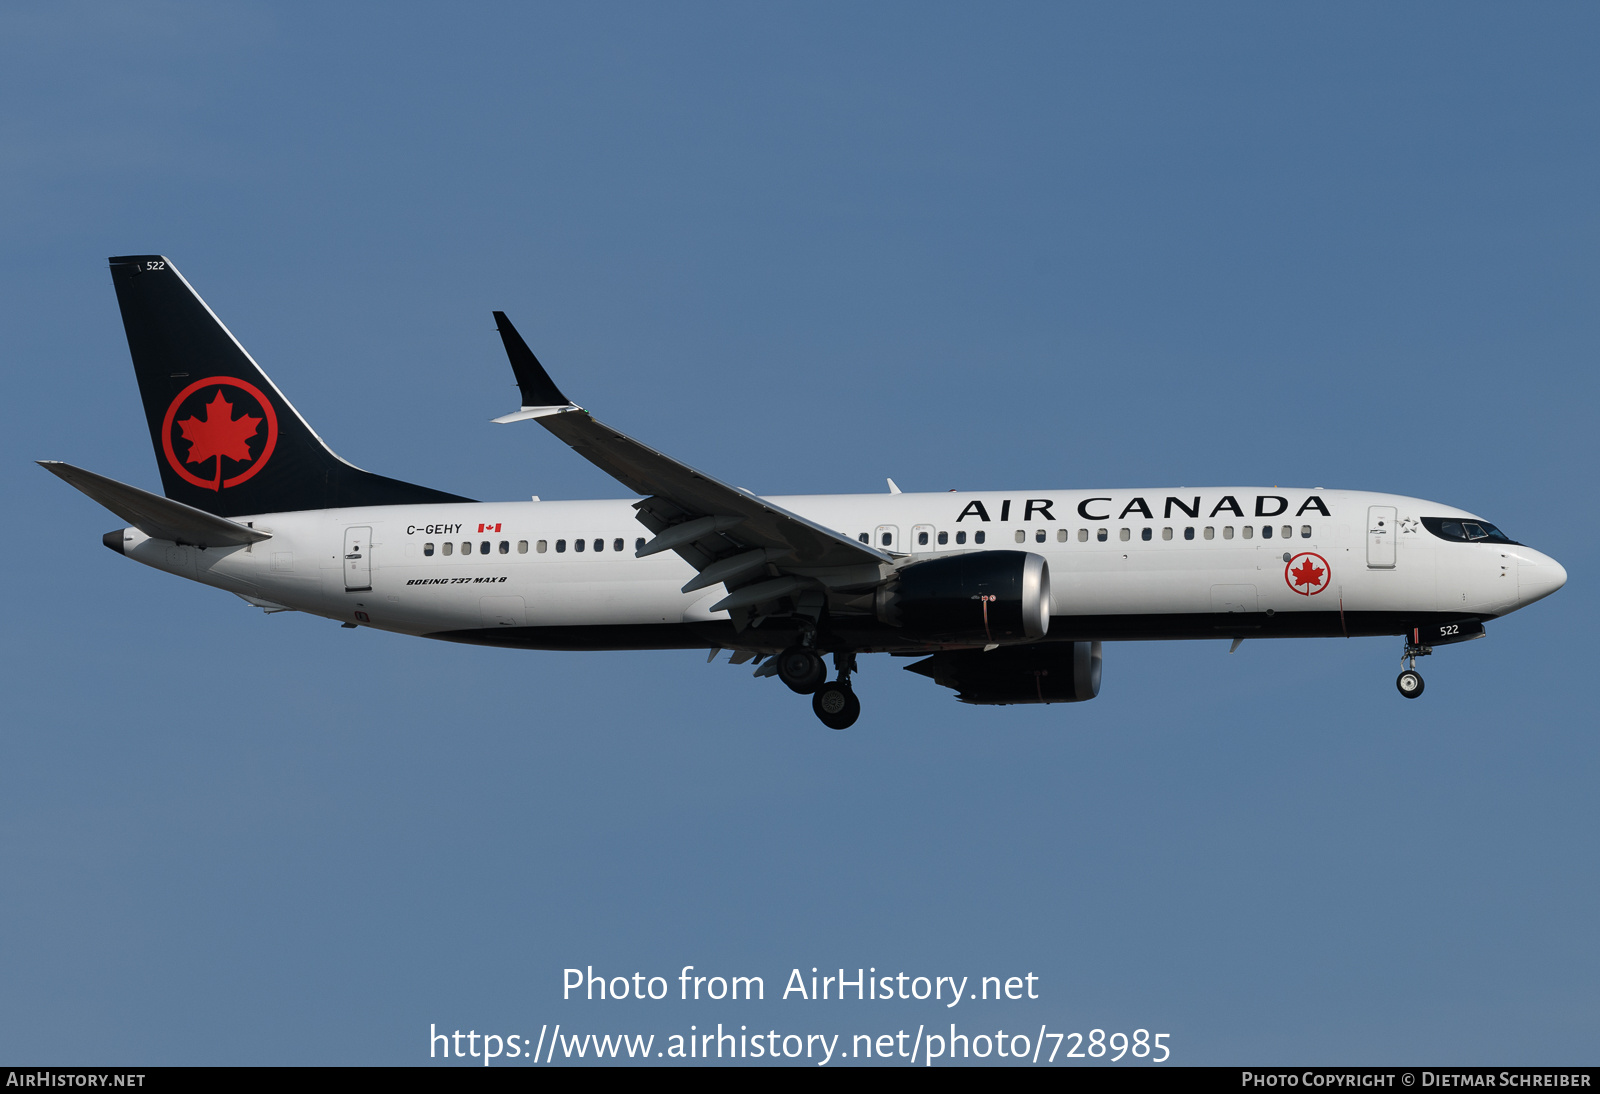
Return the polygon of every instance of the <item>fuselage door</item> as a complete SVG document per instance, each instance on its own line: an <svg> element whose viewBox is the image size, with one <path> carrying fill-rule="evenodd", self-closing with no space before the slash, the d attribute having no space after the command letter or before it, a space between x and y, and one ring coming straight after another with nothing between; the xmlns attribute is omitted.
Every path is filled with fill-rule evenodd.
<svg viewBox="0 0 1600 1094"><path fill-rule="evenodd" d="M889 551L901 551L898 539L898 527L890 525L877 526L873 537L872 546Z"/></svg>
<svg viewBox="0 0 1600 1094"><path fill-rule="evenodd" d="M1394 568L1396 564L1397 510L1391 506L1370 506L1368 511L1366 540L1367 564L1369 568Z"/></svg>
<svg viewBox="0 0 1600 1094"><path fill-rule="evenodd" d="M926 552L936 549L935 541L936 537L934 526L920 523L912 528L910 550L914 552Z"/></svg>
<svg viewBox="0 0 1600 1094"><path fill-rule="evenodd" d="M343 564L345 588L347 592L371 590L371 527L351 527L346 529L344 541Z"/></svg>
<svg viewBox="0 0 1600 1094"><path fill-rule="evenodd" d="M1258 597L1255 585L1218 585L1211 586L1211 592L1213 612L1220 614L1236 614L1255 613L1258 609Z"/></svg>

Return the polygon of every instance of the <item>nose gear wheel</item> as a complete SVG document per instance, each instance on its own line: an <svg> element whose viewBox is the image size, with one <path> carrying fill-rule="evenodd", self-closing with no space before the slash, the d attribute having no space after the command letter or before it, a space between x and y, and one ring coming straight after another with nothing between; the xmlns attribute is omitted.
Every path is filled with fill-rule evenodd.
<svg viewBox="0 0 1600 1094"><path fill-rule="evenodd" d="M1396 685L1401 694L1407 698L1418 698L1424 691L1424 682L1422 676L1413 669L1408 669L1401 672L1397 678Z"/></svg>

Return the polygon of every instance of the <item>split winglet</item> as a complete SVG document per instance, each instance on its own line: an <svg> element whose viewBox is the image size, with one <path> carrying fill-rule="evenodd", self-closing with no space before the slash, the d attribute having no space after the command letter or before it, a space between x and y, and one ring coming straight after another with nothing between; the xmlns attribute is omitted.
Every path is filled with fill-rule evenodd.
<svg viewBox="0 0 1600 1094"><path fill-rule="evenodd" d="M496 310L493 314L518 386L521 393L521 407L518 411L495 418L493 422L502 424L539 418L579 408L560 391L504 312Z"/></svg>

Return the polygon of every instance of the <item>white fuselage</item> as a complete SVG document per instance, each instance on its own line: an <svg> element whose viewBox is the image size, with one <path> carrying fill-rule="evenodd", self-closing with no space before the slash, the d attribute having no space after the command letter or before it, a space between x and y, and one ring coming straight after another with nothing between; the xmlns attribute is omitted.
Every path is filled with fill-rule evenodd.
<svg viewBox="0 0 1600 1094"><path fill-rule="evenodd" d="M1048 560L1053 621L1049 638L1216 637L1218 617L1258 618L1310 613L1329 621L1320 633L1400 633L1393 619L1456 614L1484 619L1504 614L1559 589L1566 574L1551 558L1521 545L1449 542L1423 528L1421 516L1477 519L1458 509L1404 496L1321 489L1189 488L1181 489L790 496L769 499L781 507L910 561L963 550L1025 550ZM671 551L638 559L635 547L648 537L628 500L467 503L318 510L235 518L273 537L248 547L199 549L124 531L123 552L144 564L276 606L401 633L446 636L516 629L532 646L618 648L718 644L669 625L715 625L729 616L708 608L727 593L722 586L681 593L696 571ZM1199 622L1140 629L1140 619ZM1349 619L1385 620L1382 625L1350 627ZM753 630L737 645L764 646Z"/></svg>

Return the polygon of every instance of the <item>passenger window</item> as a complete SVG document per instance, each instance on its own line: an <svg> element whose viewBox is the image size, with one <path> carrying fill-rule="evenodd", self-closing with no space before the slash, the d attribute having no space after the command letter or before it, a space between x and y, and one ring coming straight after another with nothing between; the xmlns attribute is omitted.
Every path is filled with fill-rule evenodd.
<svg viewBox="0 0 1600 1094"><path fill-rule="evenodd" d="M520 554L524 554L528 553L529 541L523 540L518 542L517 547L517 552Z"/></svg>
<svg viewBox="0 0 1600 1094"><path fill-rule="evenodd" d="M1022 543L1026 541L1026 534L1025 530L1017 529L1014 535L1015 542Z"/></svg>
<svg viewBox="0 0 1600 1094"><path fill-rule="evenodd" d="M586 541L582 539L575 539L573 545L575 552L582 553L586 548Z"/></svg>
<svg viewBox="0 0 1600 1094"><path fill-rule="evenodd" d="M1131 530L1125 527L1120 529L1119 534L1120 540L1125 542L1130 540L1131 536Z"/></svg>
<svg viewBox="0 0 1600 1094"><path fill-rule="evenodd" d="M1144 541L1150 541L1152 538L1152 529L1146 527L1141 530L1141 539Z"/></svg>
<svg viewBox="0 0 1600 1094"><path fill-rule="evenodd" d="M464 555L468 555L472 554L472 544L469 542L462 542L461 547L461 553Z"/></svg>
<svg viewBox="0 0 1600 1094"><path fill-rule="evenodd" d="M499 553L503 554L508 554L510 550L510 541L500 541L499 546Z"/></svg>
<svg viewBox="0 0 1600 1094"><path fill-rule="evenodd" d="M1173 529L1170 527L1164 527L1162 531L1162 537L1163 541L1170 541L1173 537Z"/></svg>
<svg viewBox="0 0 1600 1094"><path fill-rule="evenodd" d="M1301 538L1310 538L1312 534L1312 528L1308 525L1303 525L1300 530Z"/></svg>
<svg viewBox="0 0 1600 1094"><path fill-rule="evenodd" d="M1273 532L1273 527L1269 525L1262 527L1261 534L1263 539L1268 539L1272 538Z"/></svg>
<svg viewBox="0 0 1600 1094"><path fill-rule="evenodd" d="M1096 538L1100 542L1106 542L1108 538L1108 529L1103 527L1097 530Z"/></svg>
<svg viewBox="0 0 1600 1094"><path fill-rule="evenodd" d="M1281 529L1281 537L1285 539L1289 539L1293 537L1293 527L1290 525L1284 525Z"/></svg>
<svg viewBox="0 0 1600 1094"><path fill-rule="evenodd" d="M635 551L642 550L645 545L645 537L640 537L635 540Z"/></svg>
<svg viewBox="0 0 1600 1094"><path fill-rule="evenodd" d="M536 552L542 554L547 553L548 541L542 539L536 542Z"/></svg>
<svg viewBox="0 0 1600 1094"><path fill-rule="evenodd" d="M918 544L921 546L926 546L929 542L929 535L926 531L918 532Z"/></svg>
<svg viewBox="0 0 1600 1094"><path fill-rule="evenodd" d="M1232 526L1224 526L1223 531L1223 540L1231 540L1234 536L1234 530Z"/></svg>
<svg viewBox="0 0 1600 1094"><path fill-rule="evenodd" d="M564 539L558 539L556 542L555 549L557 553L564 553L567 549L567 541Z"/></svg>
<svg viewBox="0 0 1600 1094"><path fill-rule="evenodd" d="M424 556L432 557L435 552L435 545L431 542L424 543L423 552Z"/></svg>
<svg viewBox="0 0 1600 1094"><path fill-rule="evenodd" d="M1214 538L1214 526L1206 526L1203 531L1203 538L1208 541Z"/></svg>
<svg viewBox="0 0 1600 1094"><path fill-rule="evenodd" d="M1069 541L1069 531L1064 528L1058 530L1057 535L1058 542L1065 543Z"/></svg>
<svg viewBox="0 0 1600 1094"><path fill-rule="evenodd" d="M1193 527L1186 527L1184 531L1184 539L1187 541L1191 541L1195 538L1194 529Z"/></svg>
<svg viewBox="0 0 1600 1094"><path fill-rule="evenodd" d="M891 546L892 542L892 533L885 532L881 534L881 540L882 546L887 547Z"/></svg>
<svg viewBox="0 0 1600 1094"><path fill-rule="evenodd" d="M1039 543L1043 543L1046 542L1047 534L1046 529L1041 528L1036 530L1035 541Z"/></svg>
<svg viewBox="0 0 1600 1094"><path fill-rule="evenodd" d="M859 541L864 544L869 544L869 536L867 532L863 532L858 535Z"/></svg>
<svg viewBox="0 0 1600 1094"><path fill-rule="evenodd" d="M486 555L491 553L491 545L490 541L482 541L480 544L480 553Z"/></svg>
<svg viewBox="0 0 1600 1094"><path fill-rule="evenodd" d="M595 539L593 542L593 550L596 552L601 552L604 548L604 539Z"/></svg>
<svg viewBox="0 0 1600 1094"><path fill-rule="evenodd" d="M937 541L939 545L945 545L948 543L949 535L947 531L940 531L937 536Z"/></svg>
<svg viewBox="0 0 1600 1094"><path fill-rule="evenodd" d="M613 551L620 552L624 550L624 540L621 538L617 538L613 540Z"/></svg>
<svg viewBox="0 0 1600 1094"><path fill-rule="evenodd" d="M1253 526L1242 526L1242 538L1247 540L1253 538Z"/></svg>
<svg viewBox="0 0 1600 1094"><path fill-rule="evenodd" d="M1079 542L1087 542L1089 538L1089 530L1085 528L1078 530L1078 537Z"/></svg>
<svg viewBox="0 0 1600 1094"><path fill-rule="evenodd" d="M956 534L956 542L958 545L967 543L967 533L964 531L958 531Z"/></svg>
<svg viewBox="0 0 1600 1094"><path fill-rule="evenodd" d="M986 532L982 530L979 530L974 533L974 543L981 544L985 542L986 536Z"/></svg>
<svg viewBox="0 0 1600 1094"><path fill-rule="evenodd" d="M453 550L453 544L450 542L446 542L442 544L442 553L445 557L451 555Z"/></svg>

